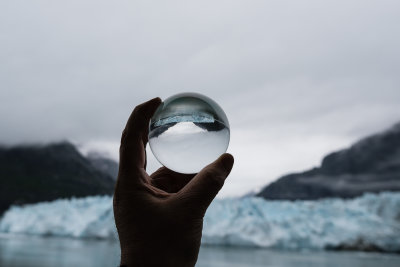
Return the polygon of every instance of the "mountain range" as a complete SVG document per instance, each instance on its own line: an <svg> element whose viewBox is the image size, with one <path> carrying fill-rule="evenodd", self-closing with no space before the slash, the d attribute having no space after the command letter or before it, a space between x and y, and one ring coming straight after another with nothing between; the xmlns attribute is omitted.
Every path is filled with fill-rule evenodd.
<svg viewBox="0 0 400 267"><path fill-rule="evenodd" d="M0 147L0 214L13 205L19 205L54 200L60 198L81 197L95 195L112 195L118 170L118 163L100 154L90 153L86 156L82 155L72 143L64 142L44 145L22 145L11 147ZM365 138L357 142L350 147L330 154L324 157L320 166L303 172L285 175L262 189L257 196L267 199L276 200L310 200L335 197L342 198L351 198L359 196L367 192L400 191L400 122L386 131Z"/></svg>
<svg viewBox="0 0 400 267"><path fill-rule="evenodd" d="M95 195L111 195L113 192L115 180L110 169L109 161L98 156L94 157L85 157L78 151L74 145L68 142L62 142L60 143L41 145L22 145L8 148L4 147L0 148L0 214L6 210L10 205L32 203L55 200L59 198L80 197Z"/></svg>
<svg viewBox="0 0 400 267"><path fill-rule="evenodd" d="M331 197L350 198L356 197L368 192L395 191L400 191L400 122L386 131L367 137L357 142L350 147L330 154L324 157L320 166L300 173L295 173L286 175L262 189L257 195L266 199L309 200Z"/></svg>

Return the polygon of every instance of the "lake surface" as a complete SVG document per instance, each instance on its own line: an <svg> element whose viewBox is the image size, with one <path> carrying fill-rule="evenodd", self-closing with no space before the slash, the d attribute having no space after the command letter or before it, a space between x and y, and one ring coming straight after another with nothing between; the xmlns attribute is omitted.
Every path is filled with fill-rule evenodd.
<svg viewBox="0 0 400 267"><path fill-rule="evenodd" d="M102 267L119 266L119 244L113 241L99 240L85 240L65 238L26 236L20 236L0 235L0 267L50 267L75 266ZM202 246L196 267L259 267L263 266L280 267L366 267L378 266L393 267L400 266L400 255L390 254L351 252L330 252L316 251L300 252L245 248L209 246Z"/></svg>

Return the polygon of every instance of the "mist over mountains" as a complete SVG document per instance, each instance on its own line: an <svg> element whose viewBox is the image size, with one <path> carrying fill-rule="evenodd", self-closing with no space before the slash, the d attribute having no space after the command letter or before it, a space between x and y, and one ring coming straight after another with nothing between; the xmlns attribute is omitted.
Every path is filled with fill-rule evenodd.
<svg viewBox="0 0 400 267"><path fill-rule="evenodd" d="M386 131L365 138L357 142L349 148L331 153L323 158L321 166L301 173L297 173L286 175L262 189L258 195L266 199L311 200L329 197L350 198L359 196L367 192L396 191L400 191L400 123L398 123Z"/></svg>

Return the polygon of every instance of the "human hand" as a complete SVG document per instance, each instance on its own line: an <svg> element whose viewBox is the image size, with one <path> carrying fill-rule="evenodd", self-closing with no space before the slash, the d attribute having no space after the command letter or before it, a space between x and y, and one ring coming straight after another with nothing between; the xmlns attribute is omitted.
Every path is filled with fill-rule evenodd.
<svg viewBox="0 0 400 267"><path fill-rule="evenodd" d="M197 260L201 239L203 220L206 210L218 192L222 187L233 166L233 157L229 154L224 154L203 169L197 174L180 174L163 167L149 176L146 171L146 154L145 149L148 139L148 126L151 117L161 102L161 98L155 98L136 107L129 118L121 138L119 171L113 201L114 216L121 247L121 265L146 267L151 266L170 266L179 267L194 266Z"/></svg>

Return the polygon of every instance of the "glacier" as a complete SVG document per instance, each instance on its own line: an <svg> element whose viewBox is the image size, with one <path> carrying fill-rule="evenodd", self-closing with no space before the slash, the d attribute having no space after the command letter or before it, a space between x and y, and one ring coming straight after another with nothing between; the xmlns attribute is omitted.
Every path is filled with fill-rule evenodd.
<svg viewBox="0 0 400 267"><path fill-rule="evenodd" d="M205 112L201 113L200 112L197 114L193 114L189 115L183 114L165 118L159 120L154 123L154 126L162 126L166 124L172 123L187 122L208 123L214 123L215 120L213 116Z"/></svg>
<svg viewBox="0 0 400 267"><path fill-rule="evenodd" d="M400 251L400 193L385 192L377 194L367 194L354 199L327 199L315 201L268 201L261 198L252 197L214 200L205 215L202 244L213 245L245 246L297 250L317 250L346 245L364 244L376 247L383 251L396 252ZM14 206L4 213L0 221L0 233L5 234L51 235L78 238L118 239L113 218L112 201L111 196L95 196L93 197L65 199L22 206Z"/></svg>

